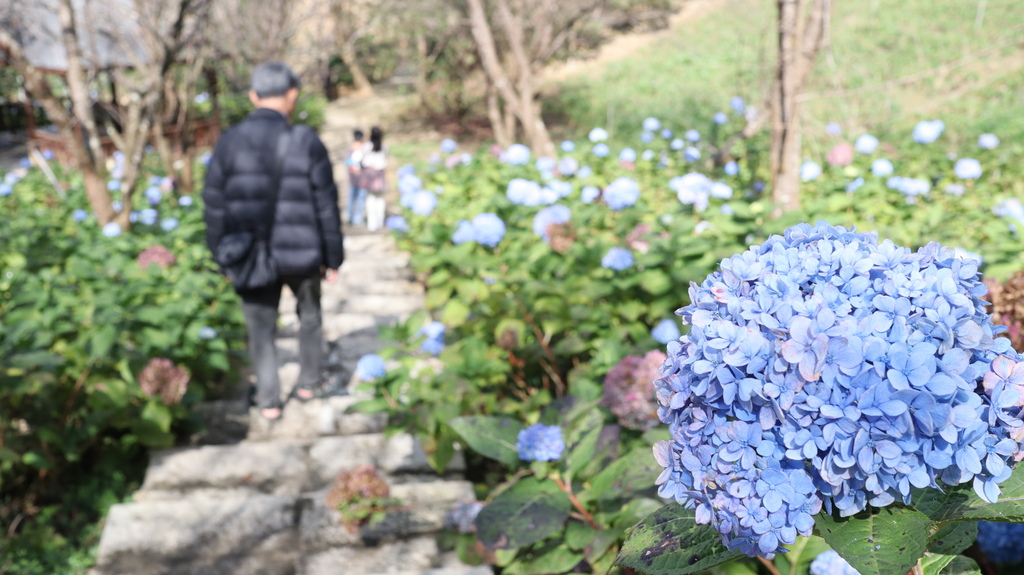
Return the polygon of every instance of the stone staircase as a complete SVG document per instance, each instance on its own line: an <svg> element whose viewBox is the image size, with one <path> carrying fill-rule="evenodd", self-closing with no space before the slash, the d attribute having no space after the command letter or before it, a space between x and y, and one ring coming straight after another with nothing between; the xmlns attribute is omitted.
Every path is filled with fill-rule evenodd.
<svg viewBox="0 0 1024 575"><path fill-rule="evenodd" d="M199 440L200 445L153 453L143 486L131 502L111 507L101 539L94 575L365 575L382 574L425 575L488 575L491 568L463 566L451 553L440 553L436 539L446 513L455 502L475 499L471 484L460 477L464 463L458 453L443 477L429 468L421 445L409 434L385 435L383 416L345 413L346 409L366 396L353 395L287 403L281 421L267 422L241 397L201 405L200 414L209 422L210 432ZM347 259L338 282L323 285L322 298L325 338L336 343L342 376L350 378L358 358L381 347L377 328L423 308L423 287L412 281L407 256L400 254L389 236L379 234L346 235ZM374 464L402 505L381 522L352 533L342 524L339 511L327 508L326 495L338 472L362 464ZM298 377L295 300L288 292L282 299L278 350L283 392L288 393Z"/></svg>

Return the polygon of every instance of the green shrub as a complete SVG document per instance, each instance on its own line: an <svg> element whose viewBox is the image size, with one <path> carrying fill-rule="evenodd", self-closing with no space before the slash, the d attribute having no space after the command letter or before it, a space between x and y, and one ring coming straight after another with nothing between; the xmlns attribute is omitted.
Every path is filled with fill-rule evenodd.
<svg viewBox="0 0 1024 575"><path fill-rule="evenodd" d="M0 541L0 572L63 572L88 559L99 533L94 524L110 505L124 498L143 476L147 448L166 447L200 430L198 420L189 413L189 406L219 392L227 382L237 379L244 329L235 294L210 262L204 242L201 199L196 198L191 206L181 206L173 195L166 195L156 207L160 218L156 225L137 224L131 232L105 238L92 216L76 223L73 213L88 208L78 176L60 173L73 181L67 200L58 197L38 170L31 170L0 203L0 246L0 446L0 524L19 524L14 537ZM152 358L166 358L190 371L191 381L182 401L169 403L144 391L137 378ZM153 263L142 269L137 259L142 251L157 244L165 246L176 262L165 268ZM175 217L179 223L173 231L163 231L160 223ZM208 340L200 336L202 328L215 329L217 336ZM138 194L136 209L144 209L145 198Z"/></svg>

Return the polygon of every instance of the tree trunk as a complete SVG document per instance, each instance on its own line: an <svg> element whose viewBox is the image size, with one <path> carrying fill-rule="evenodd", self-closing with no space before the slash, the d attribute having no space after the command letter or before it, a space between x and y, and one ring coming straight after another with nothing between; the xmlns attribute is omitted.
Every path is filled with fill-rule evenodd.
<svg viewBox="0 0 1024 575"><path fill-rule="evenodd" d="M362 69L357 59L354 47L345 42L340 48L340 56L352 75L357 96L372 96L374 93L374 89L368 78Z"/></svg>
<svg viewBox="0 0 1024 575"><path fill-rule="evenodd" d="M487 101L487 111L493 134L496 142L502 149L506 149L513 143L511 137L506 129L498 95L493 87L488 86L486 101Z"/></svg>
<svg viewBox="0 0 1024 575"><path fill-rule="evenodd" d="M58 7L58 14L61 27L61 33L67 61L66 81L72 102L72 111L84 133L96 172L102 174L105 160L98 130L94 120L91 100L86 75L83 68L82 57L72 0L61 0Z"/></svg>
<svg viewBox="0 0 1024 575"><path fill-rule="evenodd" d="M527 54L525 35L521 18L512 12L507 0L497 0L497 13L504 29L518 70L517 88L519 93L520 120L524 128L525 135L530 141L531 148L539 155L556 155L555 149L541 115L540 105L535 100L537 93L534 86L532 62Z"/></svg>
<svg viewBox="0 0 1024 575"><path fill-rule="evenodd" d="M801 130L799 95L825 38L830 14L830 0L812 0L814 4L802 30L800 24L804 0L778 0L778 60L772 95L772 132L771 151L772 197L776 207L773 213L776 217L785 212L800 209Z"/></svg>

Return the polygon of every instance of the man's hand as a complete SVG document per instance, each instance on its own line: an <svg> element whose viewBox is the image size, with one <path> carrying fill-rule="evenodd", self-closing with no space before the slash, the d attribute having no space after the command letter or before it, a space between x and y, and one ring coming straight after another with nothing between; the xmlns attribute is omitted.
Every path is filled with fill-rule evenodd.
<svg viewBox="0 0 1024 575"><path fill-rule="evenodd" d="M329 283L333 283L337 280L339 273L337 269L323 269L322 272L322 278Z"/></svg>

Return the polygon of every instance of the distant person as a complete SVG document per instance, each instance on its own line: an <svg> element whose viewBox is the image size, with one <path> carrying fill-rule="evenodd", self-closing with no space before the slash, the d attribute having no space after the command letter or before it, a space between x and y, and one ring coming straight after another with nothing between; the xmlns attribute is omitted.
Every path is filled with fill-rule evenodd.
<svg viewBox="0 0 1024 575"><path fill-rule="evenodd" d="M383 227L385 215L385 204L383 195L386 187L385 172L388 165L388 153L382 143L383 133L379 127L372 127L370 135L370 146L364 145L356 155L361 168L360 187L367 192L366 205L367 228L371 231L375 231Z"/></svg>
<svg viewBox="0 0 1024 575"><path fill-rule="evenodd" d="M321 318L321 280L334 281L344 258L338 195L327 150L315 132L308 127L289 125L299 92L299 77L282 62L266 62L256 67L252 76L249 96L256 110L220 137L208 168L204 192L207 245L216 257L223 239L246 231L267 237L272 261L276 263L278 282L258 289L236 289L242 301L242 309L248 330L248 349L254 368L257 386L257 402L263 416L271 421L281 418L282 410L275 341L279 301L283 285L288 285L297 298L297 311L300 319L299 348L301 371L293 395L302 401L314 398L321 385L323 336Z"/></svg>
<svg viewBox="0 0 1024 575"><path fill-rule="evenodd" d="M365 206L367 191L360 186L361 168L358 157L364 145L364 131L356 129L353 134L353 143L349 154L346 159L346 163L349 179L348 223L352 225L362 225L364 220Z"/></svg>

